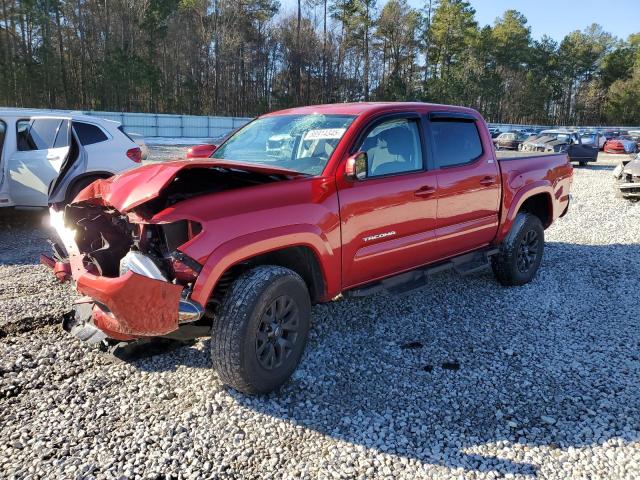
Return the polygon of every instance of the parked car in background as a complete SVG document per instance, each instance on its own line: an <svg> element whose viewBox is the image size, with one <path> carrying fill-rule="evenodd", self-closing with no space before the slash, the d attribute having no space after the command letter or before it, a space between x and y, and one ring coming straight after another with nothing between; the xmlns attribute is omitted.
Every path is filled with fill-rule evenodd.
<svg viewBox="0 0 640 480"><path fill-rule="evenodd" d="M588 145L596 147L600 150L602 150L606 142L606 138L598 132L585 132L580 134L580 139L583 145Z"/></svg>
<svg viewBox="0 0 640 480"><path fill-rule="evenodd" d="M631 137L627 135L622 135L611 139L606 142L603 148L605 153L620 154L625 154L634 153L638 151L638 147L636 141Z"/></svg>
<svg viewBox="0 0 640 480"><path fill-rule="evenodd" d="M125 133L123 127L119 127L120 130L138 145L141 150L141 159L144 160L148 159L149 151L148 146L147 146L143 135L136 133Z"/></svg>
<svg viewBox="0 0 640 480"><path fill-rule="evenodd" d="M582 167L589 162L597 161L598 148L592 145L586 145L582 143L581 138L577 131L573 130L557 129L550 129L541 131L537 136L528 139L522 143L521 150L525 152L566 153L572 162L578 162Z"/></svg>
<svg viewBox="0 0 640 480"><path fill-rule="evenodd" d="M519 132L526 137L526 138L537 135L537 133L541 130L531 128L527 129L524 129Z"/></svg>
<svg viewBox="0 0 640 480"><path fill-rule="evenodd" d="M491 136L491 138L495 138L499 136L501 134L501 130L497 127L489 127L489 132Z"/></svg>
<svg viewBox="0 0 640 480"><path fill-rule="evenodd" d="M497 150L518 150L521 143L530 136L520 132L514 131L508 132L502 133L496 138L493 141L495 145Z"/></svg>
<svg viewBox="0 0 640 480"><path fill-rule="evenodd" d="M605 130L604 133L603 133L607 141L608 140L614 139L622 135L625 135L629 132L622 130Z"/></svg>
<svg viewBox="0 0 640 480"><path fill-rule="evenodd" d="M636 201L640 200L640 155L636 155L635 158L631 158L627 157L623 158L613 172L613 175L616 182L616 195L620 197L630 199Z"/></svg>
<svg viewBox="0 0 640 480"><path fill-rule="evenodd" d="M33 110L15 109L0 109L0 130L2 135L0 158L0 207L47 207L49 195L61 172L67 177L65 183L55 185L58 200L70 201L77 193L96 179L105 178L139 165L142 159L142 148L126 134L118 122L73 113L61 114Z"/></svg>
<svg viewBox="0 0 640 480"><path fill-rule="evenodd" d="M637 148L639 152L640 150L640 130L629 130L628 135L632 140L636 142Z"/></svg>
<svg viewBox="0 0 640 480"><path fill-rule="evenodd" d="M430 275L450 268L465 275L491 266L499 283L510 286L524 285L534 278L543 258L545 229L568 211L573 170L565 154L524 155L512 152L494 152L486 124L479 113L469 108L421 103L357 103L303 107L267 114L246 125L220 145L211 158L149 164L89 186L66 208L53 204L50 216L69 255L67 267L85 301L74 304L76 315L69 316L62 327L84 341L111 343L169 335L188 337L211 336L211 361L223 383L248 394L268 392L285 383L301 361L311 323L311 306L338 296L364 296L383 291L397 293L428 284Z"/></svg>

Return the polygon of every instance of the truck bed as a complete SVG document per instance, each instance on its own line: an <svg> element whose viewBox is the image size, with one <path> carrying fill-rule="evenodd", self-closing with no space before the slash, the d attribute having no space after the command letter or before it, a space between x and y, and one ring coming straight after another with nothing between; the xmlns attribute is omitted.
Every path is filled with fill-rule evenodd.
<svg viewBox="0 0 640 480"><path fill-rule="evenodd" d="M506 160L529 159L539 157L547 157L567 155L564 153L552 153L530 152L526 152L514 150L496 150L496 158L499 160Z"/></svg>

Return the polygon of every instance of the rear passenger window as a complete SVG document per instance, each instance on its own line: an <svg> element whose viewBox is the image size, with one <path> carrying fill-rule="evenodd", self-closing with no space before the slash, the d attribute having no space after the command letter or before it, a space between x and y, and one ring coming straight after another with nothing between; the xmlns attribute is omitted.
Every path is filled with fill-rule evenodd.
<svg viewBox="0 0 640 480"><path fill-rule="evenodd" d="M82 145L85 146L102 142L108 140L108 138L104 132L98 127L87 123L79 122L74 122L73 125L75 131Z"/></svg>
<svg viewBox="0 0 640 480"><path fill-rule="evenodd" d="M54 119L45 118L33 120L31 123L27 120L21 120L17 123L18 143L18 149L22 151L37 150L45 150L53 147L61 123L61 119Z"/></svg>
<svg viewBox="0 0 640 480"><path fill-rule="evenodd" d="M473 161L483 154L483 150L478 131L475 122L456 119L444 119L442 120L431 120L431 127L434 151L436 164L438 168L467 164Z"/></svg>

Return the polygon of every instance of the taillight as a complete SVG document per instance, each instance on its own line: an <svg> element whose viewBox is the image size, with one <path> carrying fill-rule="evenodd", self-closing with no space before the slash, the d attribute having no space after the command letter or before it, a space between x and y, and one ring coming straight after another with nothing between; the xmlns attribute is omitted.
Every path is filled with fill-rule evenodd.
<svg viewBox="0 0 640 480"><path fill-rule="evenodd" d="M134 162L139 163L141 163L142 159L142 152L140 148L138 147L137 147L129 149L126 153L127 157Z"/></svg>

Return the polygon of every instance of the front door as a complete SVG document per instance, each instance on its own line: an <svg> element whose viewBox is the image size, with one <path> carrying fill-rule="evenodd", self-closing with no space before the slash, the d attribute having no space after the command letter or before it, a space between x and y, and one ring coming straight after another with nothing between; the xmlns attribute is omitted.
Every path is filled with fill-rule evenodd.
<svg viewBox="0 0 640 480"><path fill-rule="evenodd" d="M17 149L8 160L10 195L15 205L22 206L47 206L48 190L50 185L57 176L69 150L70 121L64 118L42 117L36 117L29 120L22 120L17 123Z"/></svg>
<svg viewBox="0 0 640 480"><path fill-rule="evenodd" d="M484 145L490 145L490 139L479 120L469 114L460 113L434 112L429 116L427 142L430 147L438 176L438 185L437 240L435 249L441 258L452 257L481 247L490 243L497 233L501 194L501 181L499 167L492 149L484 149L482 140L485 136Z"/></svg>
<svg viewBox="0 0 640 480"><path fill-rule="evenodd" d="M432 258L429 246L435 237L437 202L437 182L435 173L427 170L421 119L417 114L381 118L370 125L365 135L352 152L362 151L368 153L367 173L357 180L350 181L346 179L342 168L338 170L337 181L340 206L342 241L343 288L350 288L383 277L410 269L431 262Z"/></svg>

